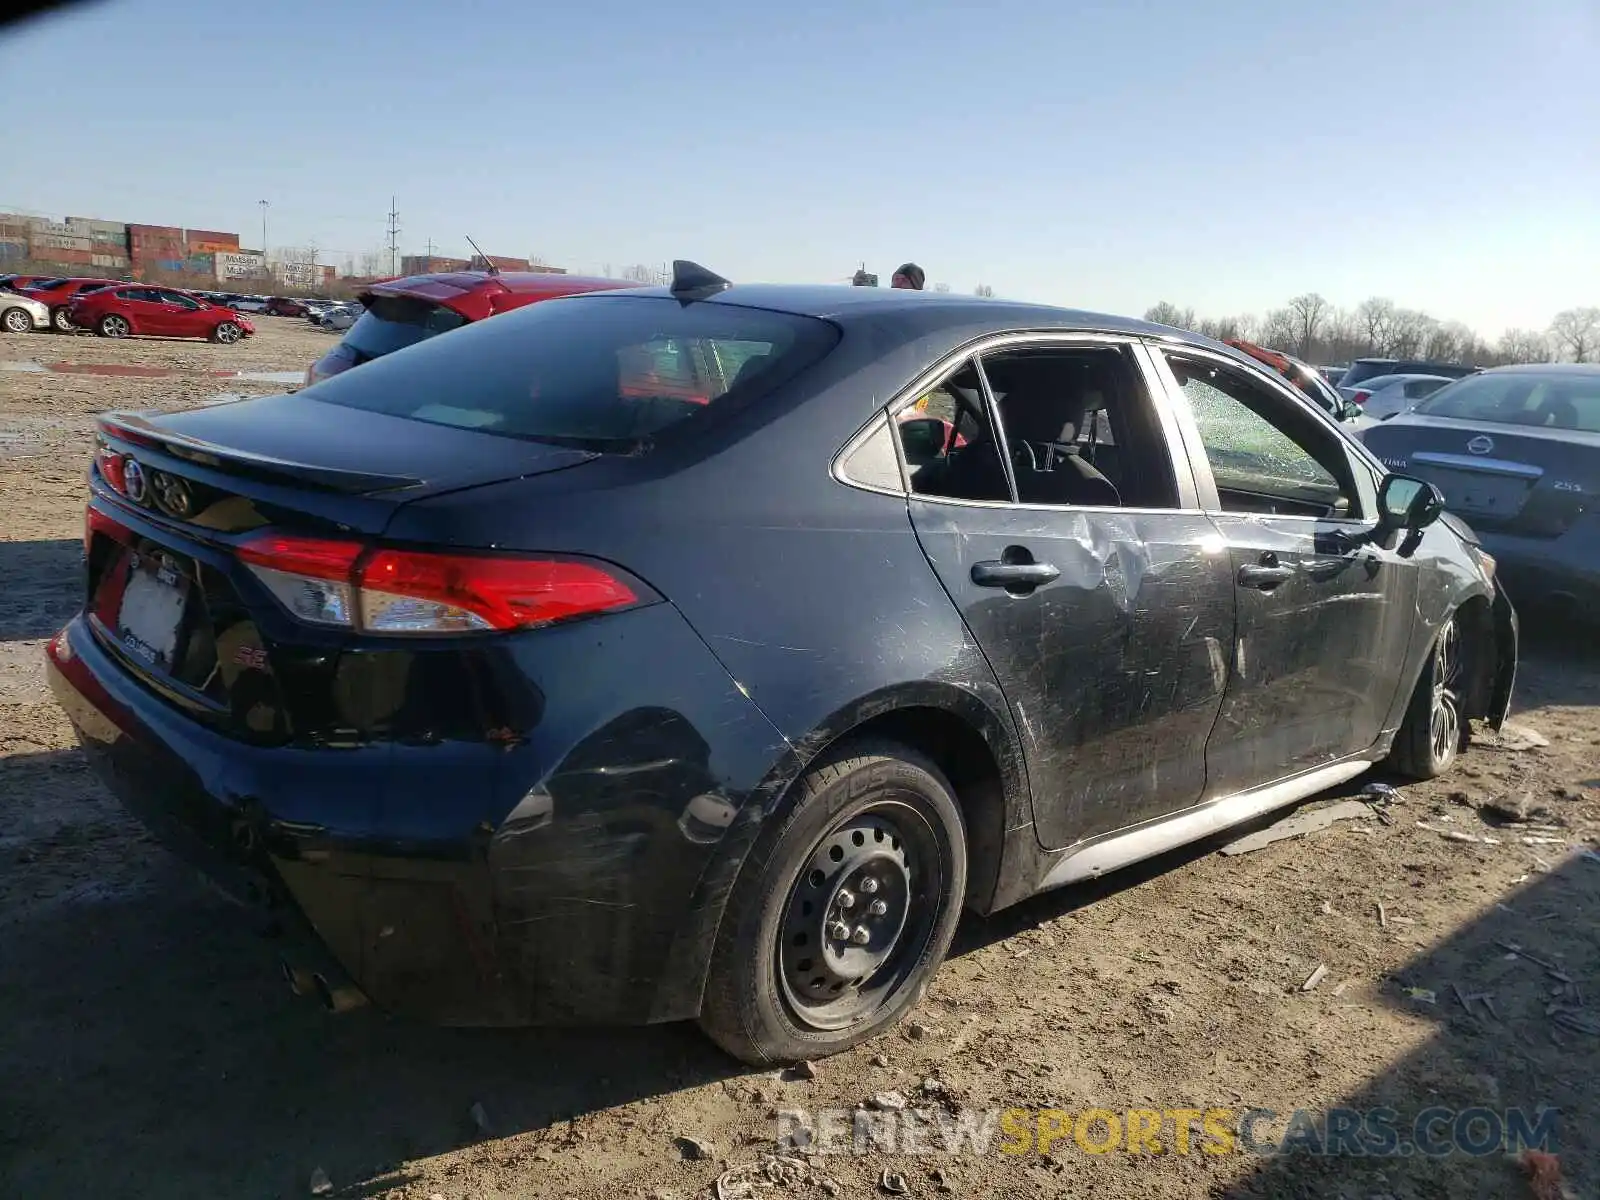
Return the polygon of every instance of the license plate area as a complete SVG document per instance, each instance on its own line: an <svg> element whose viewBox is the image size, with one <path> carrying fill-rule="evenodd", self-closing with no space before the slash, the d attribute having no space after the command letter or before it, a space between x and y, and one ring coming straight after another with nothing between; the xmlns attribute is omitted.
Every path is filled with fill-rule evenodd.
<svg viewBox="0 0 1600 1200"><path fill-rule="evenodd" d="M1445 498L1447 508L1462 515L1507 518L1517 515L1526 500L1531 485L1529 479L1492 473L1435 468L1427 472L1427 477L1439 487Z"/></svg>
<svg viewBox="0 0 1600 1200"><path fill-rule="evenodd" d="M152 669L171 675L179 656L192 583L184 563L175 556L158 550L130 550L125 557L125 576L114 625L117 642L131 657Z"/></svg>

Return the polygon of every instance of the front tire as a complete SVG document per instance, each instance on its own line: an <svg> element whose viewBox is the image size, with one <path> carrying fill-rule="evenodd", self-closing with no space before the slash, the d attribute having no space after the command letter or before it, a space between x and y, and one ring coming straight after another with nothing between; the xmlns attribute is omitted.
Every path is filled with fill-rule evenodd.
<svg viewBox="0 0 1600 1200"><path fill-rule="evenodd" d="M888 1029L919 1001L948 950L959 919L966 883L965 831L954 791L937 766L909 747L877 740L860 742L829 756L799 781L795 800L785 815L760 835L729 897L709 968L700 1026L724 1050L748 1064L762 1066L833 1055Z"/></svg>
<svg viewBox="0 0 1600 1200"><path fill-rule="evenodd" d="M237 342L242 335L242 327L230 321L223 321L214 328L211 335L211 340L219 344L231 345Z"/></svg>
<svg viewBox="0 0 1600 1200"><path fill-rule="evenodd" d="M51 322L54 329L61 333L75 333L76 327L69 318L67 307L56 307L51 314Z"/></svg>
<svg viewBox="0 0 1600 1200"><path fill-rule="evenodd" d="M120 339L129 336L131 328L127 319L117 314L107 314L101 318L97 325L97 331L100 336L113 339Z"/></svg>
<svg viewBox="0 0 1600 1200"><path fill-rule="evenodd" d="M13 307L5 310L0 320L5 330L10 333L17 334L31 332L33 328L33 318L27 311L19 307Z"/></svg>
<svg viewBox="0 0 1600 1200"><path fill-rule="evenodd" d="M1466 678L1462 624L1456 614L1451 614L1436 636L1387 762L1395 772L1417 780L1432 779L1450 769L1468 737L1463 694Z"/></svg>

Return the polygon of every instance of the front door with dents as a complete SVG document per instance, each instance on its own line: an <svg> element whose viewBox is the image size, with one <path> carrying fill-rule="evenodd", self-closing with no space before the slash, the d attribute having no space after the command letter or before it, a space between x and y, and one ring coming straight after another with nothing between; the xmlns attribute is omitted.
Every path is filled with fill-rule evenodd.
<svg viewBox="0 0 1600 1200"><path fill-rule="evenodd" d="M907 441L911 516L922 547L999 679L1022 740L1037 828L1043 844L1053 849L1187 807L1201 798L1205 748L1225 687L1234 624L1232 572L1214 525L1197 509L1188 464L1172 453L1171 417L1151 402L1153 376L1139 346L1112 339L1042 338L975 355L924 398L923 410L949 432L942 445Z"/></svg>
<svg viewBox="0 0 1600 1200"><path fill-rule="evenodd" d="M1226 695L1207 754L1207 799L1277 781L1372 747L1395 695L1415 623L1416 565L1374 540L1376 498L1370 475L1354 461L1342 435L1292 395L1221 358L1198 352L1164 353L1173 378L1175 406L1201 448L1193 467L1202 501L1229 545L1237 607L1237 634Z"/></svg>

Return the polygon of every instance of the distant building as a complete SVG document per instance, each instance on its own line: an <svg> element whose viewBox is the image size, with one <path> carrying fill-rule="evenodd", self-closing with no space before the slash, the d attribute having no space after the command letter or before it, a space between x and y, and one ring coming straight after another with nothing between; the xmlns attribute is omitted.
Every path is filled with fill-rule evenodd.
<svg viewBox="0 0 1600 1200"><path fill-rule="evenodd" d="M401 274L405 276L458 272L470 269L468 260L434 255L409 255L400 257Z"/></svg>
<svg viewBox="0 0 1600 1200"><path fill-rule="evenodd" d="M493 255L483 256L475 255L469 260L468 269L475 270L486 270L490 264L502 271L518 271L525 272L533 269L527 259Z"/></svg>

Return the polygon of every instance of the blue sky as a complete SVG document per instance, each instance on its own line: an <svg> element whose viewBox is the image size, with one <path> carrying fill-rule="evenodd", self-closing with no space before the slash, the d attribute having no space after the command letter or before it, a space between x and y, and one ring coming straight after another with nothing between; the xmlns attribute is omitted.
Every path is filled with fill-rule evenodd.
<svg viewBox="0 0 1600 1200"><path fill-rule="evenodd" d="M272 245L316 243L333 263L380 246L391 192L399 198L402 251L466 252L466 233L492 253L530 253L582 270L690 256L738 280L843 280L862 260L885 277L906 258L961 291L985 281L1003 295L1135 314L1162 298L1214 315L1263 310L1310 289L1346 306L1374 293L1495 334L1508 325L1543 327L1558 309L1600 301L1600 3L1583 0L1346 0L1330 5L1257 0L990 0L985 5L823 0L806 5L618 0L544 4L515 0L278 0L230 5L104 0L0 34L0 73L11 97L34 97L32 117L6 123L0 207L236 231L257 244L265 197Z"/></svg>

